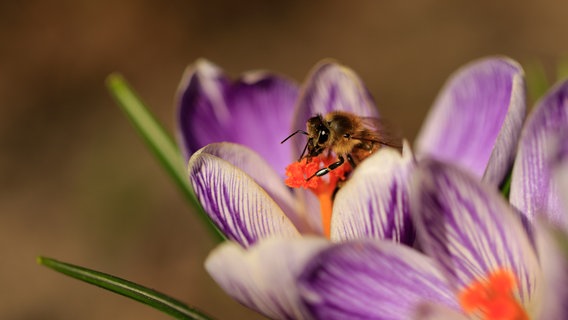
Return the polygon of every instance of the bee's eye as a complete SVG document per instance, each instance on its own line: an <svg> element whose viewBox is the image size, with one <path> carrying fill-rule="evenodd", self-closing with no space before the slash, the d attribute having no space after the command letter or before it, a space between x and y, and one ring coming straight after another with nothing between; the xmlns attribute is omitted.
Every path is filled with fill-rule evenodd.
<svg viewBox="0 0 568 320"><path fill-rule="evenodd" d="M327 130L321 130L319 133L318 140L318 144L322 144L325 143L328 139L328 137L329 135Z"/></svg>

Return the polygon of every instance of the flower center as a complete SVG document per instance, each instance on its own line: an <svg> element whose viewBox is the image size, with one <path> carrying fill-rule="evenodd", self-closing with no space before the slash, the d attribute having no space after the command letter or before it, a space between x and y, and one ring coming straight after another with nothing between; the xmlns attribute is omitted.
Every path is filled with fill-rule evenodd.
<svg viewBox="0 0 568 320"><path fill-rule="evenodd" d="M517 288L517 284L513 272L503 269L499 269L493 272L486 278L473 281L470 285L463 289L459 296L460 303L464 311L468 314L477 314L479 319L488 320L528 320L529 318L516 297L514 293Z"/></svg>
<svg viewBox="0 0 568 320"><path fill-rule="evenodd" d="M286 174L287 178L285 181L286 185L293 188L303 188L308 189L316 195L320 203L321 216L324 234L328 239L330 236L331 220L333 199L333 195L339 182L346 179L345 175L352 170L350 166L344 164L330 171L326 175L319 177L313 175L319 170L327 167L338 160L330 156L325 156L321 155L317 157L305 158L291 164L286 169Z"/></svg>

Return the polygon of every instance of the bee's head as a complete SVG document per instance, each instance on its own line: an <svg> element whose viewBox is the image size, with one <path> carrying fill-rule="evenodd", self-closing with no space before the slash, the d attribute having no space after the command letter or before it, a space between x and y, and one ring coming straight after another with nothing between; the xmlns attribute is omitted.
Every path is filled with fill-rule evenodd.
<svg viewBox="0 0 568 320"><path fill-rule="evenodd" d="M324 150L329 139L330 131L325 121L321 115L317 115L309 119L307 123L307 130L309 138L307 147L308 149L308 156L310 157L318 155Z"/></svg>

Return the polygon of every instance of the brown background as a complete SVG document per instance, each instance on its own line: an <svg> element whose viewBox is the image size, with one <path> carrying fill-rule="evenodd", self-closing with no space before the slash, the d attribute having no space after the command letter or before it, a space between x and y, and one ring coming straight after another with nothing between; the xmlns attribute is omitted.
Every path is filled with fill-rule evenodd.
<svg viewBox="0 0 568 320"><path fill-rule="evenodd" d="M112 273L166 292L223 319L251 318L256 316L229 299L204 272L202 262L215 244L197 219L111 99L104 86L104 79L112 70L123 73L169 130L173 129L173 95L185 66L203 56L224 67L232 76L249 69L272 69L301 81L315 62L330 56L352 67L361 75L378 102L381 112L413 139L426 112L447 76L457 67L473 59L490 54L506 54L524 63L540 60L550 69L557 59L568 53L568 2L554 1L362 1L301 1L180 1L98 1L72 0L66 1L1 1L0 6L0 252L0 319L169 319L165 315L134 302L68 278L34 264L36 255L45 255Z"/></svg>

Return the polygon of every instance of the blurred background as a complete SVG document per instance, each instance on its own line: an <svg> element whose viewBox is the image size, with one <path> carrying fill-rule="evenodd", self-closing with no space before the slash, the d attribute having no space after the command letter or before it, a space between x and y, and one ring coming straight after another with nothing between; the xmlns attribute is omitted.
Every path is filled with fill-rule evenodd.
<svg viewBox="0 0 568 320"><path fill-rule="evenodd" d="M35 264L36 255L44 255L114 274L154 288L200 308L221 319L261 318L228 298L203 270L203 261L214 246L213 238L188 208L182 197L107 93L103 80L112 71L121 71L170 132L174 129L173 96L186 65L203 56L224 68L232 77L251 69L270 69L302 81L312 66L322 58L333 57L357 71L375 97L381 111L412 140L437 93L450 73L466 62L486 55L505 54L527 65L539 60L552 78L554 64L568 53L568 2L546 0L538 2L504 1L360 1L348 3L343 1L251 1L183 0L61 1L0 1L0 212L0 319L169 319L164 315L140 304L61 275Z"/></svg>

